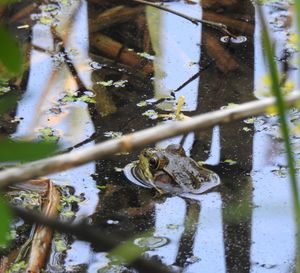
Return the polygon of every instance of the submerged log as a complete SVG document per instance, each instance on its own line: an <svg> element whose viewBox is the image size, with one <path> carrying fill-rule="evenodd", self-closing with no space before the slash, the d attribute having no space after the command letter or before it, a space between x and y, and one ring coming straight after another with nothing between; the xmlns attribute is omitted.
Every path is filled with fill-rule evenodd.
<svg viewBox="0 0 300 273"><path fill-rule="evenodd" d="M136 52L132 51L118 42L105 35L101 34L97 34L91 38L91 45L98 49L102 54L115 60L133 67L134 68L143 69L141 70L147 74L150 74L154 72L153 64L145 59L139 56Z"/></svg>
<svg viewBox="0 0 300 273"><path fill-rule="evenodd" d="M28 18L30 18L30 15L36 10L38 6L37 6L35 2L24 7L13 15L9 20L11 24L12 23L15 22L25 17Z"/></svg>
<svg viewBox="0 0 300 273"><path fill-rule="evenodd" d="M244 33L250 36L252 36L254 32L254 25L240 20L230 18L226 16L212 12L206 11L203 14L203 19L205 20L212 21L224 24L236 32L243 34Z"/></svg>
<svg viewBox="0 0 300 273"><path fill-rule="evenodd" d="M143 11L144 7L141 6L137 7L133 7L133 8L121 5L114 7L105 11L98 16L95 20L89 20L89 30L91 33L99 31L117 24L124 23L129 21L140 15Z"/></svg>
<svg viewBox="0 0 300 273"><path fill-rule="evenodd" d="M28 264L26 271L26 273L39 273L44 266L47 258L48 253L51 243L53 235L53 230L50 228L45 226L39 225L36 230L35 234L33 238ZM48 192L45 203L42 210L43 214L48 217L56 217L58 214L58 210L60 202L60 194L51 181L49 181L49 187Z"/></svg>
<svg viewBox="0 0 300 273"><path fill-rule="evenodd" d="M201 6L204 8L209 8L222 7L226 7L231 6L237 3L239 1L235 0L201 0Z"/></svg>

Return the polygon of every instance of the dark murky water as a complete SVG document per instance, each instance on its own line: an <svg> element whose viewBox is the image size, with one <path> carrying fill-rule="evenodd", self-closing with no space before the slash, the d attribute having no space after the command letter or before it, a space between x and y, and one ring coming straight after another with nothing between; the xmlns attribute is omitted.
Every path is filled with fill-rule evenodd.
<svg viewBox="0 0 300 273"><path fill-rule="evenodd" d="M167 7L198 18L223 22L238 38L230 39L220 31L205 25L195 25L185 19L159 10L116 1L67 1L46 3L36 8L33 22L23 17L11 25L21 38L28 40L29 36L34 47L30 49L28 79L21 84L24 94L18 105L16 116L22 119L13 133L14 137L39 137L42 128L51 127L63 148L73 147L77 149L124 134L150 127L162 122L171 122L173 117L165 118L161 114L174 114L178 97L185 96L184 114L190 116L245 102L264 96L269 87L266 68L262 54L260 23L251 1L214 1L206 0L200 5L191 1L177 1L165 3ZM206 194L194 196L158 196L155 191L132 184L124 176L122 168L137 158L140 151L115 156L51 176L57 185L72 185L77 195L84 194L85 200L79 204L76 221L88 216L92 224L112 232L118 232L126 238L150 233L149 238L138 239L137 243L149 245L148 255L158 257L163 263L181 268L186 272L292 272L295 253L295 232L290 191L277 118L272 115L230 123L209 130L187 134L182 145L188 154L197 161L203 161L221 177L221 186ZM273 2L263 6L277 44L277 57L280 68L288 75L287 86L298 84L293 59L294 48L289 38L293 33L287 1ZM49 272L80 272L98 272L110 262L105 253L97 252L97 247L84 242L76 241L69 244L70 248L64 258L52 251L47 268ZM165 147L171 143L181 143L183 136L156 143L158 147ZM51 25L57 25L57 32L65 38L63 51L61 41L51 33ZM74 23L65 34L67 17L73 17ZM296 134L293 139L295 153L299 155L299 147ZM76 67L79 77L72 76L70 63ZM290 116L296 120L300 113L293 111ZM33 26L28 28L17 28L28 23ZM66 55L70 62L65 63Z"/></svg>

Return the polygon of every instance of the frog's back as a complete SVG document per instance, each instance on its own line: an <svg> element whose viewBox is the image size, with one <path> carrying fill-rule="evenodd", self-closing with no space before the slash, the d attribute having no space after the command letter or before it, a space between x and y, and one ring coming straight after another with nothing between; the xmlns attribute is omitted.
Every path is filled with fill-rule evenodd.
<svg viewBox="0 0 300 273"><path fill-rule="evenodd" d="M182 187L183 191L191 192L196 191L200 188L203 182L209 182L210 176L211 171L199 166L194 160L188 157L176 154L170 153L168 156L170 160L164 169L174 180L180 187Z"/></svg>

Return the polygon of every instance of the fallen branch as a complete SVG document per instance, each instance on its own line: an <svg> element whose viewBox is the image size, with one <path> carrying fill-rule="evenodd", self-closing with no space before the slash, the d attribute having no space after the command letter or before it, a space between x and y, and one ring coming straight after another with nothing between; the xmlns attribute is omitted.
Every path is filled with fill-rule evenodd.
<svg viewBox="0 0 300 273"><path fill-rule="evenodd" d="M236 37L236 35L235 35L230 32L225 24L216 22L210 21L204 19L200 19L192 17L176 11L168 8L160 4L153 3L148 1L140 0L130 0L133 2L150 6L154 7L158 9L163 10L176 15L189 21L197 25L200 23L204 24L211 27L218 29L222 31L228 35L232 37Z"/></svg>
<svg viewBox="0 0 300 273"><path fill-rule="evenodd" d="M175 136L187 133L196 130L211 127L220 124L228 123L232 121L263 113L269 107L275 104L275 97L260 100L248 102L231 109L226 109L210 112L182 121L175 121L171 123L167 123L126 135L118 139L114 139L97 144L91 147L86 148L66 154L54 156L49 158L21 165L21 166L7 169L0 172L0 189L15 183L28 180L35 177L44 176L53 173L62 171L85 164L91 161L98 160L120 152L129 152L133 150L158 141ZM284 98L288 106L295 104L300 98L300 93L295 91Z"/></svg>

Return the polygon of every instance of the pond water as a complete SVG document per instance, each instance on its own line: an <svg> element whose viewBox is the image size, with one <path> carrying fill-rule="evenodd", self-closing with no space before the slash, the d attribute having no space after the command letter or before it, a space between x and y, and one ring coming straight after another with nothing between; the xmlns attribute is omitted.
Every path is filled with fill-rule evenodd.
<svg viewBox="0 0 300 273"><path fill-rule="evenodd" d="M10 133L13 137L33 139L54 136L63 149L72 151L165 122L172 122L179 97L184 95L183 115L190 116L228 107L268 95L270 86L261 41L261 24L251 1L220 1L216 0L166 1L164 6L193 17L224 23L237 38L228 38L226 33L205 24L196 25L185 19L157 8L140 6L130 1L70 1L47 1L35 5L32 13L10 22L11 28L28 48L29 69L20 86L23 93L16 110L16 118L19 122ZM277 116L269 115L243 120L159 142L156 146L163 149L170 144L182 144L187 154L197 161L201 161L220 176L221 185L206 194L178 196L159 196L154 189L143 188L129 182L122 170L129 163L137 159L140 151L117 155L49 176L58 185L71 185L77 194L85 197L79 204L75 222L87 218L92 225L120 234L126 238L138 237L136 243L149 246L148 256L182 272L293 272L295 256L295 229L293 215L291 190L287 174L284 148L281 139ZM293 38L294 27L291 21L292 10L288 1L271 1L263 6L273 37L276 41L276 60L281 71L285 74L284 85L287 90L298 86ZM107 270L110 260L97 247L88 243L64 238L69 249L62 255L52 249L45 272L130 272L125 267ZM290 126L295 127L300 113L293 108L289 113ZM299 136L296 132L292 137L296 159L299 163ZM24 2L17 7L11 6L11 19L21 7L25 10L28 3ZM51 133L45 136L45 128L51 128Z"/></svg>

